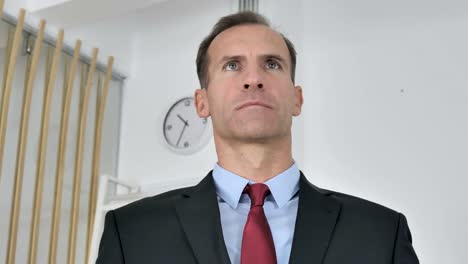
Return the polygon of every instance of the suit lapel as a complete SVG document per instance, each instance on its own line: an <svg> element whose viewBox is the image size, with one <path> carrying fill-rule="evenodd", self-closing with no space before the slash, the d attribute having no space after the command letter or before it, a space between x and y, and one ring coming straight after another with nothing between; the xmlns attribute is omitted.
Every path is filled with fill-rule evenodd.
<svg viewBox="0 0 468 264"><path fill-rule="evenodd" d="M320 189L309 183L301 172L298 210L290 259L290 264L311 263L322 263L329 245L341 207L340 203L336 200L328 196L329 192Z"/></svg>
<svg viewBox="0 0 468 264"><path fill-rule="evenodd" d="M176 203L176 210L185 233L190 244L199 263L216 263L229 264L230 262L222 233L219 209L215 187L212 176L210 172L201 182L185 194L183 198Z"/></svg>

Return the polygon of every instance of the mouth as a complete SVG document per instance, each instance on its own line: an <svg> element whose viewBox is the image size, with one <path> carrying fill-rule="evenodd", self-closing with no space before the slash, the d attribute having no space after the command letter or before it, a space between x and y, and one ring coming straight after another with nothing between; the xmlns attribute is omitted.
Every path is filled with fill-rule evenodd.
<svg viewBox="0 0 468 264"><path fill-rule="evenodd" d="M245 108L254 107L261 107L271 109L273 108L269 105L263 102L259 101L249 101L245 103L244 103L237 107L236 106L236 110L240 110Z"/></svg>

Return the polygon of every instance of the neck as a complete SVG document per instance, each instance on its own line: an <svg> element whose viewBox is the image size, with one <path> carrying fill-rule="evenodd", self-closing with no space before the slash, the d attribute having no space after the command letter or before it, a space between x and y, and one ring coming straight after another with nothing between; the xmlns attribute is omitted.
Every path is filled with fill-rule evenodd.
<svg viewBox="0 0 468 264"><path fill-rule="evenodd" d="M275 142L262 142L258 143L246 142L232 142L223 140L215 137L215 142L218 159L218 164L225 169L252 181L259 183L265 182L289 168L293 163L291 148L291 139L290 136L282 140L275 140Z"/></svg>

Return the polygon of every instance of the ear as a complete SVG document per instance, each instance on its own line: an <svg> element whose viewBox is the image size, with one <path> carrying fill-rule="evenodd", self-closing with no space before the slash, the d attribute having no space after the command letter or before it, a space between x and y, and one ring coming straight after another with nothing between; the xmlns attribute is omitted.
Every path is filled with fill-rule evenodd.
<svg viewBox="0 0 468 264"><path fill-rule="evenodd" d="M200 118L206 118L210 116L209 106L208 101L207 94L207 90L203 88L196 90L194 96L195 101L195 105L197 113Z"/></svg>
<svg viewBox="0 0 468 264"><path fill-rule="evenodd" d="M303 101L302 87L300 86L295 86L294 95L294 101L293 116L297 116L300 115L302 109Z"/></svg>

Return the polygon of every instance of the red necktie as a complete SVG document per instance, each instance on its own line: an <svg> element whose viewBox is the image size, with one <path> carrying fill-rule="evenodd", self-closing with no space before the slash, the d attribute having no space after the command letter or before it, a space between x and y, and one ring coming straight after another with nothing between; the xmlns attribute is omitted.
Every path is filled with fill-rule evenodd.
<svg viewBox="0 0 468 264"><path fill-rule="evenodd" d="M266 218L263 207L265 197L271 192L266 184L257 183L259 184L247 185L243 192L248 194L251 200L251 206L243 233L241 253L241 264L277 264L275 249L271 231Z"/></svg>

